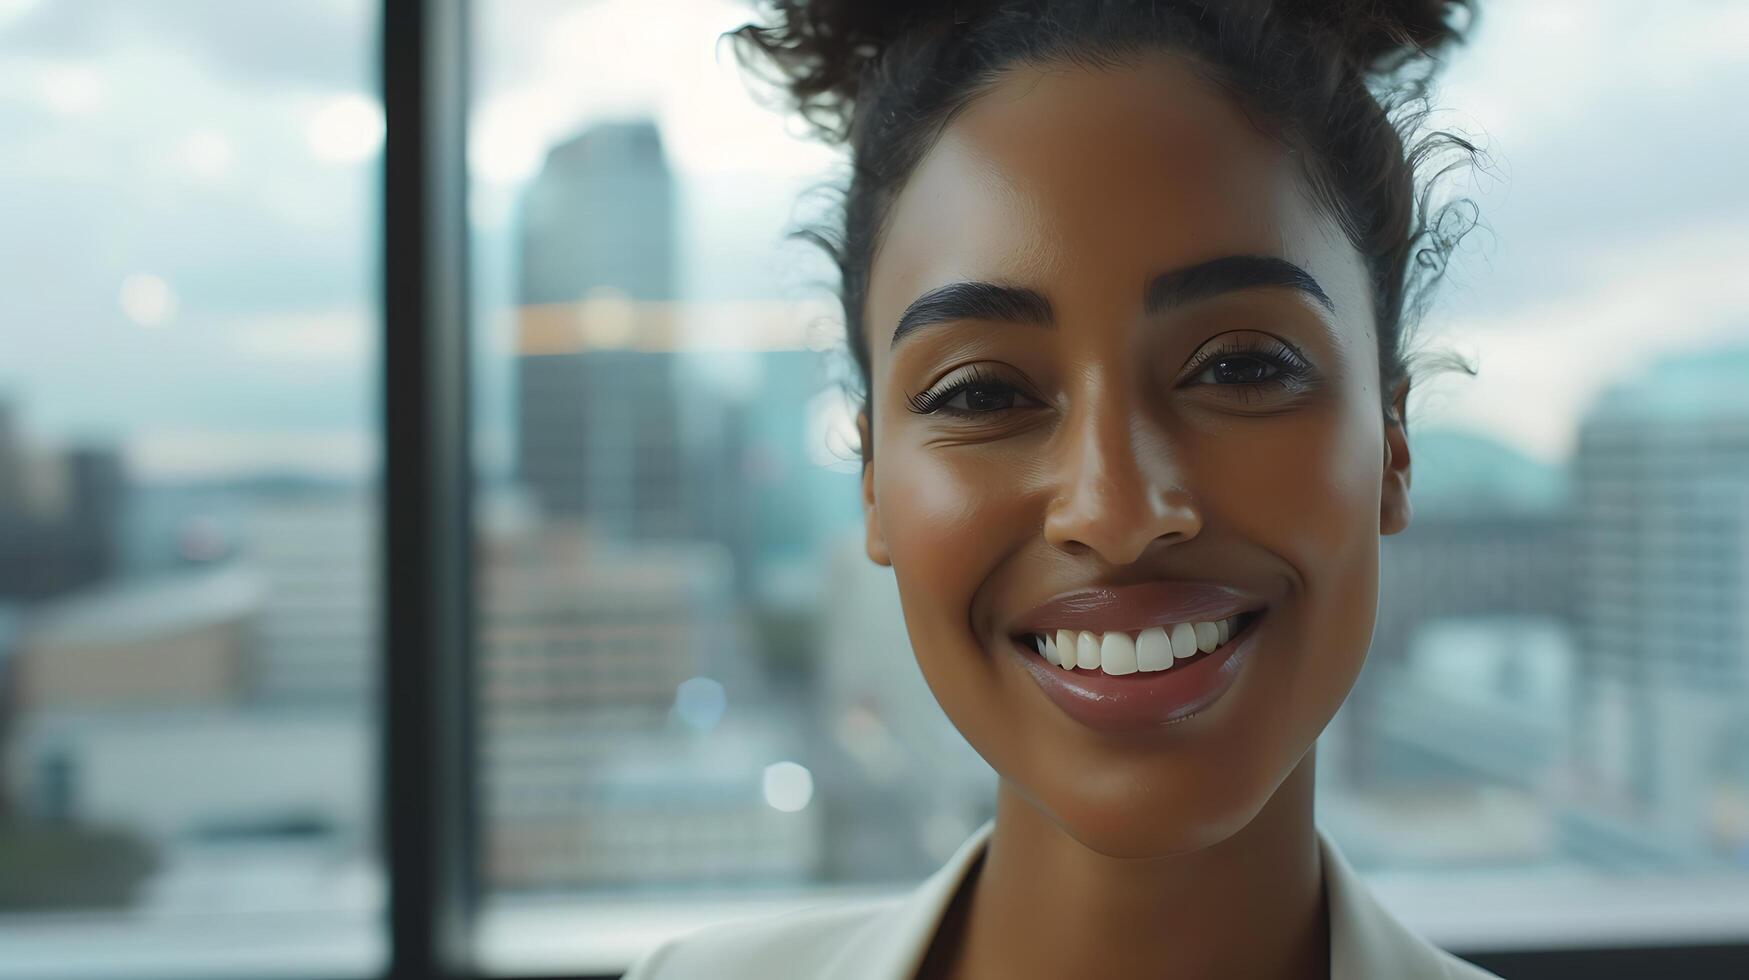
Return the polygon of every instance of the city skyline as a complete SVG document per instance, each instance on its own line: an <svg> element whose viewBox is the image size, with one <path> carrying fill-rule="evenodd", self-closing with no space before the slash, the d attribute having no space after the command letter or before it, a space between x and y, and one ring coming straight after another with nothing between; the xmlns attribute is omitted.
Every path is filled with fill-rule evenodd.
<svg viewBox="0 0 1749 980"><path fill-rule="evenodd" d="M26 407L25 423L38 441L125 443L130 471L144 478L232 474L273 464L359 477L374 467L375 316L369 303L375 162L382 132L367 59L328 54L316 67L265 53L243 59L235 34L259 36L220 5L192 5L187 16L142 18L123 5L21 4L0 14L0 150L15 166L0 205L24 231L0 269L0 289L17 307L0 338L14 355L0 370L0 394ZM1477 196L1486 228L1468 239L1426 324L1426 341L1476 358L1480 377L1442 376L1412 398L1411 419L1487 434L1547 462L1570 456L1583 406L1610 379L1665 352L1699 351L1749 336L1749 285L1730 265L1749 245L1749 205L1729 164L1749 150L1728 119L1733 79L1749 85L1749 70L1720 39L1744 13L1697 0L1661 5L1656 16L1628 2L1586 5L1570 0L1487 10L1472 45L1453 53L1435 119L1484 138L1494 167L1459 190ZM484 20L473 162L481 448L495 461L507 460L513 332L490 314L508 305L514 271L505 264L517 200L548 147L602 120L653 117L673 153L679 204L677 295L682 302L829 300L823 258L784 234L819 205L804 192L837 175L838 163L754 95L715 36L744 18L747 7L724 0L675 0L668 18L646 18L619 4L529 4L527 16ZM276 25L276 37L325 36L327 51L366 50L363 6L331 0ZM130 231L100 221L137 199L148 205ZM1680 181L1664 178L1665 148L1688 145ZM598 37L616 38L611 58L571 57ZM92 262L42 264L38 254L91 254ZM1599 67L1632 61L1655 83ZM161 377L126 370L146 358L167 365ZM101 253L54 244L80 239L110 243ZM164 117L167 100L201 123ZM241 87L211 85L203 69ZM1585 43L1545 45L1554 34Z"/></svg>
<svg viewBox="0 0 1749 980"><path fill-rule="evenodd" d="M20 177L0 187L0 294L15 298L0 369L0 839L44 857L0 886L0 958L35 978L94 923L126 941L78 943L130 970L237 942L291 957L373 941L383 898L378 794L384 584L404 569L382 547L373 241L382 119L372 88L371 16L362 0L317 0L248 17L221 0L155 7L0 0L0 145ZM473 370L468 750L476 757L471 854L488 917L646 901L652 923L714 896L736 901L911 882L934 869L994 810L996 774L950 722L918 669L893 570L868 561L828 261L785 234L826 199L808 194L838 163L751 96L716 35L748 10L731 0L666 0L659 18L641 3L522 0L478 7L471 171ZM1414 884L1453 923L1477 906L1569 939L1552 915L1606 890L1632 902L1644 934L1668 940L1704 895L1749 888L1749 405L1749 281L1729 266L1749 245L1749 205L1727 164L1749 140L1696 126L1728 106L1719 78L1749 80L1692 0L1649 14L1622 0L1558 0L1491 11L1438 98L1487 133L1497 169L1472 186L1491 225L1466 243L1426 327L1431 347L1476 355L1483 376L1441 375L1411 399L1412 521L1380 542L1380 604L1364 671L1317 745L1317 822L1372 881ZM1616 181L1670 173L1669 136L1694 132L1682 180L1624 190ZM642 935L582 939L544 918L538 926L605 957ZM1635 49L1656 79L1643 84L1610 62ZM43 931L24 913L82 911ZM314 927L267 944L289 914Z"/></svg>

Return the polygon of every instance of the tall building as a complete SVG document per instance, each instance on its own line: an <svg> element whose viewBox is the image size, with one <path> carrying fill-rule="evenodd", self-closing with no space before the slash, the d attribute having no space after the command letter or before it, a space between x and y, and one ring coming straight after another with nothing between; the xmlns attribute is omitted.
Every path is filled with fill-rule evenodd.
<svg viewBox="0 0 1749 980"><path fill-rule="evenodd" d="M1599 863L1669 867L1707 863L1745 845L1722 839L1715 803L1727 785L1749 786L1749 737L1749 364L1749 347L1670 359L1605 392L1582 423L1575 466L1579 525L1578 616L1583 657L1576 723L1580 798L1563 827L1572 851Z"/></svg>
<svg viewBox="0 0 1749 980"><path fill-rule="evenodd" d="M275 706L324 704L367 711L375 685L378 577L393 570L378 570L375 496L359 490L338 490L254 494L241 521L238 560L261 577L266 587L256 626L258 634L251 665L250 696L256 704Z"/></svg>
<svg viewBox="0 0 1749 980"><path fill-rule="evenodd" d="M1320 746L1320 772L1351 792L1405 787L1405 782L1464 778L1461 773L1443 766L1425 765L1421 747L1404 745L1386 729L1410 653L1421 634L1454 621L1506 617L1548 621L1568 629L1572 619L1574 558L1566 481L1559 468L1532 460L1494 440L1462 432L1430 430L1412 438L1414 517L1408 530L1382 540L1378 615L1367 666ZM1526 746L1526 756L1540 756L1544 750Z"/></svg>
<svg viewBox="0 0 1749 980"><path fill-rule="evenodd" d="M16 514L24 509L24 470L25 464L22 442L18 432L15 411L9 403L0 400L0 521L6 520L5 515Z"/></svg>
<svg viewBox="0 0 1749 980"><path fill-rule="evenodd" d="M1414 516L1408 530L1381 540L1379 606L1368 661L1345 704L1319 740L1320 818L1343 842L1358 866L1521 865L1549 858L1555 850L1549 794L1564 765L1573 655L1570 493L1564 471L1477 434L1435 429L1412 434Z"/></svg>
<svg viewBox="0 0 1749 980"><path fill-rule="evenodd" d="M775 620L799 639L795 596L779 615L761 607L770 566L792 568L779 593L817 593L819 576L799 575L821 509L801 484L808 478L805 405L819 355L796 349L802 306L769 302L679 302L676 284L675 188L655 126L642 121L595 126L553 150L521 205L516 366L515 489L489 502L480 597L487 874L495 887L519 889L808 879L822 862L824 811L819 801L796 808L795 785L767 787L771 766L786 760L816 771L792 684L787 701L767 681L773 657L755 653L751 637ZM842 504L855 513L854 484L842 488ZM797 770L783 767L774 778L794 780Z"/></svg>
<svg viewBox="0 0 1749 980"><path fill-rule="evenodd" d="M575 525L549 523L508 498L498 498L482 533L480 622L485 871L491 887L510 890L805 881L814 875L821 846L820 807L780 810L761 789L765 767L794 756L794 734L781 709L761 700L759 678L749 670L744 626L736 612L729 555L714 542L600 542Z"/></svg>
<svg viewBox="0 0 1749 980"><path fill-rule="evenodd" d="M35 601L49 598L105 580L117 572L120 519L126 490L120 454L112 449L86 446L55 453L32 453L17 431L9 409L0 404L0 597Z"/></svg>
<svg viewBox="0 0 1749 980"><path fill-rule="evenodd" d="M552 148L521 204L518 301L524 305L574 302L601 290L639 301L669 301L676 297L676 192L659 131L652 120L601 123Z"/></svg>
<svg viewBox="0 0 1749 980"><path fill-rule="evenodd" d="M637 303L671 302L675 297L675 190L656 125L647 120L599 125L552 149L520 206L516 457L518 474L549 515L587 518L596 533L621 538L682 537L694 530L683 502L681 411L674 384L675 359L671 352L628 349L599 350L541 343L541 326L552 310L591 302L590 316L598 321L627 319Z"/></svg>

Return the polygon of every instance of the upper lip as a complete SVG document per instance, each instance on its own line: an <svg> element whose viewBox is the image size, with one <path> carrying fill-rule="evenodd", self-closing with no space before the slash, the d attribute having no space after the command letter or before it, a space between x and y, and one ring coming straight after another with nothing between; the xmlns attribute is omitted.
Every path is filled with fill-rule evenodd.
<svg viewBox="0 0 1749 980"><path fill-rule="evenodd" d="M1255 594L1230 585L1202 581L1163 580L1139 584L1081 589L1059 594L1017 618L1015 633L1033 633L1061 630L1103 632L1114 631L1135 632L1155 627L1190 622L1213 622L1263 608L1265 602Z"/></svg>

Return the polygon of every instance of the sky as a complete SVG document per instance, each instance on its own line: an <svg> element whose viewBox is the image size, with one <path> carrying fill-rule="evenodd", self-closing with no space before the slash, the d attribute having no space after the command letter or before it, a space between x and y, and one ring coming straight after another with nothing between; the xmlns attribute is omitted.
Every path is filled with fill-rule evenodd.
<svg viewBox="0 0 1749 980"><path fill-rule="evenodd" d="M360 474L374 465L376 184L383 124L374 89L374 13L358 0L157 0L0 0L0 392L41 446L88 439L122 444L134 472L148 478L277 467ZM1585 409L1610 382L1637 374L1664 354L1749 343L1749 196L1740 173L1749 141L1737 95L1749 90L1749 0L1680 0L1652 5L1615 0L1488 1L1471 45L1455 52L1437 94L1439 120L1483 141L1492 164L1453 188L1477 200L1485 226L1465 240L1421 339L1471 358L1481 375L1435 377L1414 396L1412 419L1486 434L1545 461L1567 455ZM717 35L745 19L748 7L732 0L475 0L475 109L470 119L483 445L501 447L510 415L504 308L509 300L515 206L547 147L599 119L654 115L681 185L681 290L686 299L820 299L821 259L782 237L795 222L798 193L838 174L842 163L751 92Z"/></svg>

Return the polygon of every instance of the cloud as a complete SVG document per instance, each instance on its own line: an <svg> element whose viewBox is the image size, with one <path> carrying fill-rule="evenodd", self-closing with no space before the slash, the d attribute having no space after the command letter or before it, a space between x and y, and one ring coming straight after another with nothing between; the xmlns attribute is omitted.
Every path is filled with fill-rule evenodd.
<svg viewBox="0 0 1749 980"><path fill-rule="evenodd" d="M1741 256L1749 254L1749 224L1704 226L1638 244L1634 250L1592 256L1587 281L1574 290L1497 314L1451 319L1429 325L1429 341L1469 354L1480 370L1478 377L1440 376L1418 399L1411 418L1484 432L1549 462L1565 459L1572 451L1582 416L1607 385L1642 373L1656 359L1669 353L1749 346L1749 278L1740 273Z"/></svg>
<svg viewBox="0 0 1749 980"><path fill-rule="evenodd" d="M375 32L377 3L367 0L299 0L293 3L263 3L232 0L179 0L169 3L143 3L136 0L48 1L28 6L0 32L0 54L86 58L132 44L182 52L210 75L255 89L285 87L321 89L375 87L372 75L376 63Z"/></svg>

